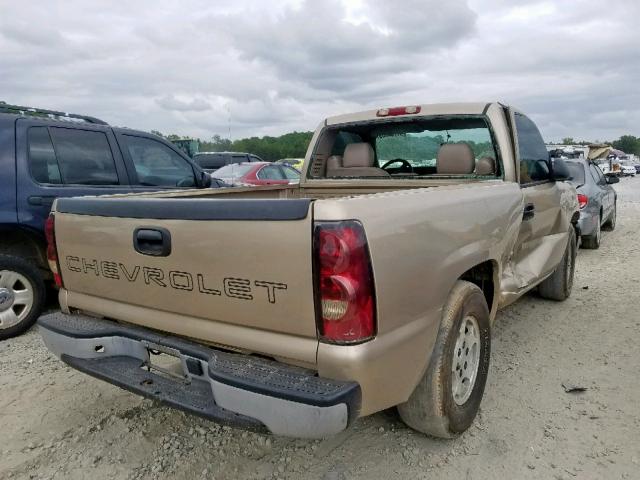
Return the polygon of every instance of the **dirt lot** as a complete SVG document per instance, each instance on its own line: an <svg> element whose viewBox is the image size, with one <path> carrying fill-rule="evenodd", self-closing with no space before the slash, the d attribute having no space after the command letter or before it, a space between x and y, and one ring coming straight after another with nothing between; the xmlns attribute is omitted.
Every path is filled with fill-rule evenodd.
<svg viewBox="0 0 640 480"><path fill-rule="evenodd" d="M258 435L219 426L155 404L67 368L46 351L35 331L16 339L0 343L0 478L179 478L320 478L334 480L356 478L508 478L593 479L640 478L640 383L637 379L640 365L640 289L640 178L623 180L619 185L619 217L616 231L604 235L600 251L580 250L573 296L562 305L528 296L499 315L494 333L491 371L479 418L468 432L454 441L431 440L404 427L392 410L359 420L353 428L325 441L306 441ZM565 393L562 383L586 387L584 393Z"/></svg>

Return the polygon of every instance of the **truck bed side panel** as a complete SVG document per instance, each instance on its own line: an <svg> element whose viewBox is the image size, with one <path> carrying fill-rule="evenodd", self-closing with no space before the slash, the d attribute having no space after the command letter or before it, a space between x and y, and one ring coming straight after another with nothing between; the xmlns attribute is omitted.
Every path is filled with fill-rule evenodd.
<svg viewBox="0 0 640 480"><path fill-rule="evenodd" d="M314 210L317 221L345 218L359 218L364 225L372 258L376 289L378 320L378 335L372 342L344 351L338 347L320 343L318 353L318 374L336 378L357 378L363 391L363 414L392 406L406 401L426 369L438 331L442 308L454 283L466 270L486 261L493 261L498 270L504 261L503 255L509 255L518 233L522 215L522 195L516 183L496 181L472 185L433 188L381 194L342 200L317 201ZM384 378L384 389L379 388Z"/></svg>

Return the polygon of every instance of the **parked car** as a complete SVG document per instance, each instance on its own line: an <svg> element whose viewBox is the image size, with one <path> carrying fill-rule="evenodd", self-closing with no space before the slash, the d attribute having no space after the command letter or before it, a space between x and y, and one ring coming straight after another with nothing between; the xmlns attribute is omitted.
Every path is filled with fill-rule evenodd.
<svg viewBox="0 0 640 480"><path fill-rule="evenodd" d="M631 165L632 164L621 163L620 166L621 171L623 176L635 176L636 174L636 170L635 166Z"/></svg>
<svg viewBox="0 0 640 480"><path fill-rule="evenodd" d="M227 165L249 162L264 162L261 158L256 155L238 152L199 152L193 156L193 160L205 171L208 173L212 173L221 168Z"/></svg>
<svg viewBox="0 0 640 480"><path fill-rule="evenodd" d="M24 332L39 316L44 305L46 288L54 279L47 263L45 235L45 222L55 198L73 196L141 192L165 189L210 187L211 178L173 145L160 137L144 132L109 126L106 122L92 117L0 103L0 229L0 340Z"/></svg>
<svg viewBox="0 0 640 480"><path fill-rule="evenodd" d="M275 163L265 162L259 162L255 163L248 163L232 164L221 168L212 174L213 178L235 186L246 185L267 185L290 184L299 182L300 176L300 172L292 167Z"/></svg>
<svg viewBox="0 0 640 480"><path fill-rule="evenodd" d="M565 162L571 173L571 183L575 184L580 210L580 217L578 224L581 234L581 244L582 248L595 249L599 248L601 240L601 229L612 230L616 227L617 205L617 195L611 185L620 182L618 176L605 176L597 165L584 159L572 159Z"/></svg>
<svg viewBox="0 0 640 480"><path fill-rule="evenodd" d="M572 293L579 207L568 169L559 158L552 167L541 135L533 121L520 112L496 102L395 107L331 117L321 122L308 149L300 185L209 190L185 196L179 192L139 196L57 199L51 215L51 259L64 285L60 299L63 313L41 317L39 330L47 347L67 365L126 389L207 418L282 435L322 438L345 430L357 418L396 406L403 421L415 430L439 437L453 438L471 426L480 406L490 365L492 328L497 311L536 287L542 297L562 302ZM175 377L167 376L167 362L178 369Z"/></svg>
<svg viewBox="0 0 640 480"><path fill-rule="evenodd" d="M304 158L286 158L278 160L275 162L277 163L291 166L297 170L301 170L302 167L304 162Z"/></svg>

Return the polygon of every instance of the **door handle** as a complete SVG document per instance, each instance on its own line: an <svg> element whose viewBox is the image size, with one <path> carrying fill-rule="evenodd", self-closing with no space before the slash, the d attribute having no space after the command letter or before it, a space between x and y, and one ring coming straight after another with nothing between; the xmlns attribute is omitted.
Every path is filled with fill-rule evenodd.
<svg viewBox="0 0 640 480"><path fill-rule="evenodd" d="M55 196L29 196L27 200L30 205L37 206L51 206L56 198Z"/></svg>
<svg viewBox="0 0 640 480"><path fill-rule="evenodd" d="M523 221L529 220L533 218L535 215L535 205L532 203L530 203L525 205L523 212Z"/></svg>
<svg viewBox="0 0 640 480"><path fill-rule="evenodd" d="M167 229L159 227L139 227L134 230L133 237L133 244L136 251L144 255L155 256L168 256L171 252L171 235Z"/></svg>

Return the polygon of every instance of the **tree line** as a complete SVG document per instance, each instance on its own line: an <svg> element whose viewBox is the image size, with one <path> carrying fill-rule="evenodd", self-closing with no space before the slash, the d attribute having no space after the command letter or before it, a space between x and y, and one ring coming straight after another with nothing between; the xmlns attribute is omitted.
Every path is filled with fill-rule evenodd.
<svg viewBox="0 0 640 480"><path fill-rule="evenodd" d="M284 158L300 158L304 157L313 132L299 132L295 131L279 136L273 136L253 137L231 140L216 134L209 140L196 139L199 144L199 152L233 151L252 153L267 161L273 161ZM626 153L640 156L640 138L632 135L623 135L619 139L608 142L595 142L608 144ZM582 141L577 141L573 138L562 138L562 144L586 145L594 142ZM157 131L151 132L164 137L171 141L185 138L175 134L165 135ZM478 150L486 146L478 144Z"/></svg>
<svg viewBox="0 0 640 480"><path fill-rule="evenodd" d="M212 152L229 151L244 152L254 154L267 161L273 161L284 158L304 158L307 148L312 138L313 132L294 132L275 137L273 136L254 137L232 140L215 135L209 140L196 139L199 144L198 152ZM171 141L185 138L174 134L164 136ZM163 135L160 132L152 131L152 133Z"/></svg>

